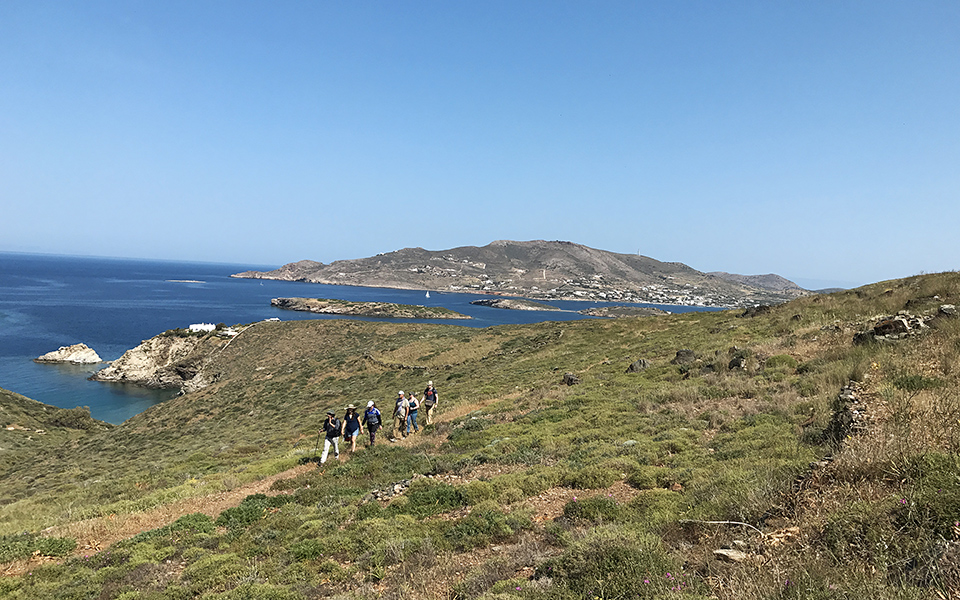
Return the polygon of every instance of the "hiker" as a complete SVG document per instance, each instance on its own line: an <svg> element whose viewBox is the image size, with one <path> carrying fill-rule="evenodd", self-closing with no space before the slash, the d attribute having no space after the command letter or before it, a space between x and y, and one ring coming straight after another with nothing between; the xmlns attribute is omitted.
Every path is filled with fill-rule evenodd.
<svg viewBox="0 0 960 600"><path fill-rule="evenodd" d="M409 409L409 403L402 390L398 392L393 414L394 418L394 426L390 440L396 442L399 437L406 437L405 427Z"/></svg>
<svg viewBox="0 0 960 600"><path fill-rule="evenodd" d="M367 408L362 419L361 425L366 425L369 435L371 448L374 445L377 431L381 428L382 420L381 413L376 407L374 401L370 400L367 404Z"/></svg>
<svg viewBox="0 0 960 600"><path fill-rule="evenodd" d="M408 436L411 432L411 424L415 433L419 433L419 428L417 422L417 416L419 407L419 403L414 394L411 394L408 403L408 412L406 428L406 433Z"/></svg>
<svg viewBox="0 0 960 600"><path fill-rule="evenodd" d="M362 425L360 416L357 414L355 405L351 404L346 407L347 411L343 419L343 433L345 443L350 441L351 447L350 452L353 453L356 449L356 443L357 437L363 433Z"/></svg>
<svg viewBox="0 0 960 600"><path fill-rule="evenodd" d="M426 424L429 425L433 423L432 414L438 403L438 394L435 388L432 379L428 384L422 396L423 403L426 410Z"/></svg>
<svg viewBox="0 0 960 600"><path fill-rule="evenodd" d="M326 433L323 450L320 463L323 464L326 462L331 444L333 445L335 453L335 458L339 459L339 439L342 427L339 419L337 419L333 410L327 411L327 418L321 431Z"/></svg>

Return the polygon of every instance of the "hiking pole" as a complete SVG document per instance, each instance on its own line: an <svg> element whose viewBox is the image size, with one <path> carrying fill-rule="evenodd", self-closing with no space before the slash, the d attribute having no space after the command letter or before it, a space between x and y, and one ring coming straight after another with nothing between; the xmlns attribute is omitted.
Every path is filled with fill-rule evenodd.
<svg viewBox="0 0 960 600"><path fill-rule="evenodd" d="M316 460L317 452L319 448L320 436L321 438L322 432L318 431L318 436L312 463L313 462L317 462Z"/></svg>

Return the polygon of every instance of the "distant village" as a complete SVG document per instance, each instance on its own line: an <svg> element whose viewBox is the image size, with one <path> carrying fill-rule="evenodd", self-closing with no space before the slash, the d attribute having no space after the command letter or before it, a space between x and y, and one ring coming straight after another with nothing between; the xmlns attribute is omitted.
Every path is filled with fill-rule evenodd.
<svg viewBox="0 0 960 600"><path fill-rule="evenodd" d="M446 288L450 291L473 292L522 296L538 300L578 300L631 303L642 303L713 307L749 307L767 299L761 298L748 298L703 289L691 284L669 284L673 277L665 276L663 284L650 284L635 288L621 287L604 281L604 276L599 274L584 278L547 281L545 271L543 281L553 286L548 289L533 285L527 287L512 279L497 280L485 274L463 277L459 269L446 268L427 265L422 267L408 268L409 272L447 278L479 279L478 283L460 285L452 283ZM471 267L484 268L485 264L462 261ZM528 271L515 268L519 279ZM769 299L775 303L783 300Z"/></svg>

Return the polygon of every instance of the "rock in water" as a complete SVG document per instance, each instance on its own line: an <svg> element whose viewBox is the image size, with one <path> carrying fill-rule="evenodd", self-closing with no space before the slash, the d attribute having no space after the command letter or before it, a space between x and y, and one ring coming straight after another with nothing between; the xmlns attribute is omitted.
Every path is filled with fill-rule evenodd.
<svg viewBox="0 0 960 600"><path fill-rule="evenodd" d="M60 363L93 364L103 362L96 352L83 343L66 346L61 346L58 350L47 353L35 359L35 362L42 363Z"/></svg>

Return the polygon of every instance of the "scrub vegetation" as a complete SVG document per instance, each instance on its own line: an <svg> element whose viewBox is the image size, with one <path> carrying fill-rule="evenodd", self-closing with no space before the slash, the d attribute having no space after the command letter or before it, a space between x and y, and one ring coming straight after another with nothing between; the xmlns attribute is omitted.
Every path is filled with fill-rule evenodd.
<svg viewBox="0 0 960 600"><path fill-rule="evenodd" d="M952 598L960 590L960 318L938 317L919 335L889 342L854 345L853 335L902 310L921 317L960 300L960 275L926 275L798 300L747 314L742 310L473 329L444 325L320 321L266 322L246 331L213 359L220 375L214 385L163 403L114 428L79 419L72 425L43 421L47 434L25 442L26 429L0 431L0 572L0 597L140 599L325 598L530 599L722 598ZM441 392L438 416L421 433L394 444L382 439L320 469L297 464L313 454L326 409L376 400L386 415L398 389L420 393L429 378ZM68 533L102 531L138 514L167 515L107 546ZM0 417L36 429L49 408L22 402L14 415L5 393ZM840 391L856 381L858 428L839 429ZM203 501L272 481L268 488L225 508L207 511ZM162 511L189 502L198 512ZM693 361L675 360L678 350L693 350ZM648 368L628 373L626 368L641 358ZM563 385L565 373L577 375L579 385Z"/></svg>

